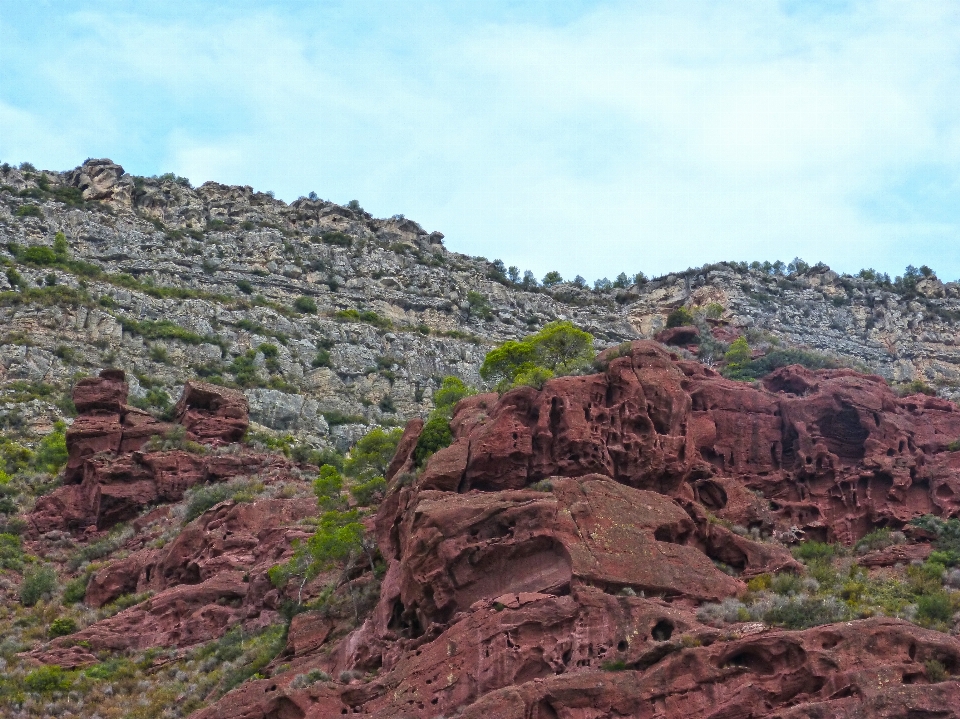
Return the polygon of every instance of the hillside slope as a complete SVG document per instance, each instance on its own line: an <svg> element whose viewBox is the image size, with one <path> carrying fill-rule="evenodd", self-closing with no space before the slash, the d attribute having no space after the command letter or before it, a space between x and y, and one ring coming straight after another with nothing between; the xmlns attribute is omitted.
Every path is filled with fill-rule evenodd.
<svg viewBox="0 0 960 719"><path fill-rule="evenodd" d="M62 415L62 400L73 375L112 365L128 371L133 401L158 410L177 397L184 381L200 377L237 385L248 394L254 424L296 434L317 446L334 443L344 450L373 423L399 424L431 409L431 397L443 375L454 374L478 386L477 367L491 344L523 335L556 318L570 319L596 336L598 346L656 334L674 307L718 305L721 340L747 332L756 346L765 347L770 339L832 353L897 382L922 379L952 397L960 374L954 319L960 316L958 285L926 277L904 289L860 278L840 277L821 265L789 276L729 262L642 283L592 290L567 282L546 289L510 280L502 265L448 251L439 232L428 233L402 216L379 221L360 209L304 197L289 205L251 188L207 183L197 189L173 175L157 179L130 176L110 160L90 160L71 172L43 172L0 166L0 257L9 269L0 279L2 321L0 421L10 428L45 431ZM67 242L60 255L53 254L58 231Z"/></svg>
<svg viewBox="0 0 960 719"><path fill-rule="evenodd" d="M960 412L954 404L960 373L954 318L960 318L960 288L921 271L894 282L874 275L839 276L825 267L718 264L650 280L539 285L498 263L453 252L411 220L373 218L360 208L304 197L289 205L248 188L131 176L107 159L61 173L0 167L0 670L0 715L14 717L313 719L332 716L564 718L665 717L960 717ZM490 348L564 318L591 332L601 356L585 373L486 394L478 370ZM417 453L436 392L449 374L482 391L450 406L450 443L429 457Z"/></svg>

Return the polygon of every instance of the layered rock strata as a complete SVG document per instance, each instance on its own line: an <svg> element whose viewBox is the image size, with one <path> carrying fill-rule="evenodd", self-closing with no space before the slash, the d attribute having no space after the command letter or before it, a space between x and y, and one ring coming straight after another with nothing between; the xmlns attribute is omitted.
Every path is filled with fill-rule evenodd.
<svg viewBox="0 0 960 719"><path fill-rule="evenodd" d="M135 517L144 507L158 503L179 501L187 488L204 482L225 480L260 469L273 461L269 456L249 452L221 453L207 451L240 440L248 427L247 403L241 392L200 382L187 383L174 410L174 422L161 422L146 412L126 404L128 388L123 371L107 369L98 377L78 380L72 396L80 414L65 433L69 456L63 477L65 486L39 499L33 512L27 517L29 531L35 536L54 530L101 530ZM195 450L161 448L165 438L175 436L177 445ZM150 438L156 438L158 447L150 449Z"/></svg>
<svg viewBox="0 0 960 719"><path fill-rule="evenodd" d="M926 397L896 398L879 378L844 371L812 372L789 366L756 386L726 381L706 367L679 360L652 342L638 342L606 355L607 369L598 375L553 379L540 390L521 388L501 396L479 395L460 402L452 422L454 444L432 456L418 474L411 458L422 424L409 424L389 474L391 489L376 518L377 541L387 564L378 606L362 626L340 641L331 639L331 623L318 611L298 616L290 628L285 671L246 685L196 715L196 719L316 718L348 714L390 717L466 716L529 719L644 717L886 717L953 716L960 685L930 672L937 663L950 675L960 671L960 640L901 620L875 618L788 632L748 621L721 631L698 621L695 609L702 601L742 594L746 577L761 572L803 571L773 536L807 536L851 542L876 526L896 527L923 513L956 515L954 455L946 446L960 435L960 413L951 404ZM930 546L914 544L864 557L875 566L924 556ZM345 680L297 687L293 676L318 669ZM737 524L767 539L758 542L728 528Z"/></svg>

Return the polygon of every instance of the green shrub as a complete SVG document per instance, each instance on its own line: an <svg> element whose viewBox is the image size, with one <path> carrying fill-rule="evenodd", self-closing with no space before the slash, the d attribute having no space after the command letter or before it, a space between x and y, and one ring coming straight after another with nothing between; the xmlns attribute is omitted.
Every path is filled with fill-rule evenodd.
<svg viewBox="0 0 960 719"><path fill-rule="evenodd" d="M898 394L903 397L916 394L922 394L930 396L937 396L936 390L921 379L915 379L910 382L903 384L898 387Z"/></svg>
<svg viewBox="0 0 960 719"><path fill-rule="evenodd" d="M540 384L554 374L568 374L588 367L594 359L593 338L590 334L579 329L567 321L556 321L547 324L541 331L520 341L509 341L488 353L480 369L482 379L495 383L498 390L503 391L519 384Z"/></svg>
<svg viewBox="0 0 960 719"><path fill-rule="evenodd" d="M771 590L777 594L782 595L796 594L800 593L802 586L802 580L799 576L789 573L781 573L772 578L770 585Z"/></svg>
<svg viewBox="0 0 960 719"><path fill-rule="evenodd" d="M769 624L797 630L848 620L851 616L848 606L832 597L821 597L802 596L786 598L774 603L763 615L763 620Z"/></svg>
<svg viewBox="0 0 960 719"><path fill-rule="evenodd" d="M669 328L692 325L694 322L694 318L690 310L685 307L681 306L668 314L666 322L666 327Z"/></svg>
<svg viewBox="0 0 960 719"><path fill-rule="evenodd" d="M320 349L312 360L311 364L314 368L325 367L331 367L331 361L330 352L325 349Z"/></svg>
<svg viewBox="0 0 960 719"><path fill-rule="evenodd" d="M91 574L87 572L67 582L63 595L63 602L66 604L74 604L84 601L87 587L91 578Z"/></svg>
<svg viewBox="0 0 960 719"><path fill-rule="evenodd" d="M77 623L72 617L59 617L52 622L49 628L48 635L53 638L70 635L77 631Z"/></svg>
<svg viewBox="0 0 960 719"><path fill-rule="evenodd" d="M325 448L321 450L316 450L305 444L301 444L292 448L289 455L296 461L302 463L310 464L320 467L326 464L333 466L338 471L342 471L344 459L342 455L334 448Z"/></svg>
<svg viewBox="0 0 960 719"><path fill-rule="evenodd" d="M302 296L296 299L294 303L294 309L305 314L316 314L318 310L315 300L312 297Z"/></svg>
<svg viewBox="0 0 960 719"><path fill-rule="evenodd" d="M369 479L376 476L384 476L392 459L403 432L398 428L389 431L379 428L374 428L356 443L344 465L344 471L348 476L360 479Z"/></svg>
<svg viewBox="0 0 960 719"><path fill-rule="evenodd" d="M933 515L924 515L924 516L911 520L910 524L935 535L934 546L941 551L960 555L960 520L953 518L945 520Z"/></svg>
<svg viewBox="0 0 960 719"><path fill-rule="evenodd" d="M67 566L70 571L75 571L85 563L106 557L121 548L126 541L133 535L132 529L122 525L116 525L107 536L97 541L77 549L68 560ZM84 594L86 588L87 577L83 582ZM74 587L73 591L78 591Z"/></svg>
<svg viewBox="0 0 960 719"><path fill-rule="evenodd" d="M514 378L512 387L526 386L530 386L538 389L542 389L546 382L554 377L554 373L548 369L541 367L532 366L522 369Z"/></svg>
<svg viewBox="0 0 960 719"><path fill-rule="evenodd" d="M950 597L945 591L939 590L919 597L917 601L917 623L926 626L945 624L951 621L953 614L953 605Z"/></svg>
<svg viewBox="0 0 960 719"><path fill-rule="evenodd" d="M348 424L359 424L365 422L365 417L358 415L349 415L336 410L321 413L330 427Z"/></svg>
<svg viewBox="0 0 960 719"><path fill-rule="evenodd" d="M29 691L42 694L68 690L72 684L72 676L58 665L47 665L34 670L27 674L24 680L24 685Z"/></svg>
<svg viewBox="0 0 960 719"><path fill-rule="evenodd" d="M168 363L169 357L167 350L163 345L155 344L150 347L149 356L152 361L160 363Z"/></svg>
<svg viewBox="0 0 960 719"><path fill-rule="evenodd" d="M476 390L467 386L460 378L453 376L445 376L442 381L440 387L433 395L433 399L435 407L435 412L444 413L447 417L452 416L452 412L456 404L461 400L476 393Z"/></svg>
<svg viewBox="0 0 960 719"><path fill-rule="evenodd" d="M422 467L430 456L451 444L453 440L453 436L448 419L442 415L435 415L428 420L420 434L413 456L417 467Z"/></svg>
<svg viewBox="0 0 960 719"><path fill-rule="evenodd" d="M748 590L752 592L758 592L770 589L773 581L773 579L770 574L765 573L750 579L747 583Z"/></svg>
<svg viewBox="0 0 960 719"><path fill-rule="evenodd" d="M0 569L7 569L17 571L23 568L23 562L24 558L22 548L22 543L20 537L13 534L3 533L0 536Z"/></svg>
<svg viewBox="0 0 960 719"><path fill-rule="evenodd" d="M253 291L253 285L247 280L242 279L236 282L237 287L243 294L251 294Z"/></svg>
<svg viewBox="0 0 960 719"><path fill-rule="evenodd" d="M360 320L360 314L358 310L354 309L347 309L345 310L338 311L334 314L334 318L338 321L343 322L355 322Z"/></svg>
<svg viewBox="0 0 960 719"><path fill-rule="evenodd" d="M221 502L228 500L239 502L251 502L263 488L263 484L258 481L244 478L239 478L228 482L196 486L187 491L184 518L185 523L191 521Z"/></svg>
<svg viewBox="0 0 960 719"><path fill-rule="evenodd" d="M62 260L67 258L69 251L69 247L66 236L63 232L56 232L53 247L53 251L56 257Z"/></svg>
<svg viewBox="0 0 960 719"><path fill-rule="evenodd" d="M880 528L869 533L859 540L854 547L856 551L862 553L879 550L893 545L895 542L891 535L893 534L889 528Z"/></svg>
<svg viewBox="0 0 960 719"><path fill-rule="evenodd" d="M719 303L710 303L706 308L705 314L708 318L713 319L720 319L724 313L725 309L723 305Z"/></svg>
<svg viewBox="0 0 960 719"><path fill-rule="evenodd" d="M19 589L19 599L21 604L28 607L34 606L44 595L52 594L56 586L56 573L53 567L49 565L38 565L40 566L29 567L24 573Z"/></svg>
<svg viewBox="0 0 960 719"><path fill-rule="evenodd" d="M825 561L832 560L838 553L837 545L815 541L808 541L797 545L793 550L793 556L797 559L804 562Z"/></svg>
<svg viewBox="0 0 960 719"><path fill-rule="evenodd" d="M340 231L329 231L321 234L321 241L325 244L346 247L350 247L352 244L352 238L348 235Z"/></svg>
<svg viewBox="0 0 960 719"><path fill-rule="evenodd" d="M24 205L19 206L15 214L18 217L35 217L42 218L43 216L40 207L32 204L24 204Z"/></svg>
<svg viewBox="0 0 960 719"><path fill-rule="evenodd" d="M206 343L221 345L221 338L210 336L203 336L182 327L169 320L159 320L155 321L147 320L139 321L128 318L122 318L121 323L123 330L143 337L148 340L169 339L179 340L187 344L198 345Z"/></svg>
<svg viewBox="0 0 960 719"><path fill-rule="evenodd" d="M486 320L491 319L493 315L492 309L486 297L481 293L474 291L468 291L466 298L468 316Z"/></svg>
<svg viewBox="0 0 960 719"><path fill-rule="evenodd" d="M58 345L55 349L53 354L66 363L71 363L75 361L76 357L76 351L71 347L64 345Z"/></svg>
<svg viewBox="0 0 960 719"><path fill-rule="evenodd" d="M369 506L378 502L382 499L386 492L387 486L385 479L378 476L357 484L350 488L350 492L359 506Z"/></svg>
<svg viewBox="0 0 960 719"><path fill-rule="evenodd" d="M396 413L396 408L395 403L391 395L387 394L379 400L378 406L381 411L385 413Z"/></svg>
<svg viewBox="0 0 960 719"><path fill-rule="evenodd" d="M322 465L318 476L313 482L313 491L317 498L320 508L328 511L342 506L342 496L343 480L337 468L332 465Z"/></svg>
<svg viewBox="0 0 960 719"><path fill-rule="evenodd" d="M68 456L65 436L66 426L64 422L59 421L54 424L54 430L42 439L38 447L33 460L33 465L37 470L56 475L66 463Z"/></svg>
<svg viewBox="0 0 960 719"><path fill-rule="evenodd" d="M949 674L944 665L939 661L935 659L931 659L924 662L924 666L928 681L932 684L943 682L949 679Z"/></svg>
<svg viewBox="0 0 960 719"><path fill-rule="evenodd" d="M603 663L601 667L603 671L623 671L629 668L625 661L621 660L615 660L613 661L608 661Z"/></svg>
<svg viewBox="0 0 960 719"><path fill-rule="evenodd" d="M57 263L59 259L52 248L44 246L34 245L26 248L21 255L22 260L29 263L41 266L49 266Z"/></svg>

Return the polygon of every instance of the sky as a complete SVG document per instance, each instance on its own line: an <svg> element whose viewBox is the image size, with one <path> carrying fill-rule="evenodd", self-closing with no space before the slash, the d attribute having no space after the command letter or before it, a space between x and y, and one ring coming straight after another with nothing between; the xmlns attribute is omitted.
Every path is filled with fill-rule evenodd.
<svg viewBox="0 0 960 719"><path fill-rule="evenodd" d="M853 273L866 266L899 275L907 264L931 266L944 281L960 278L960 9L952 0L849 2L834 0L643 1L533 0L357 0L196 2L0 0L0 161L66 171L89 157L108 157L136 175L176 172L198 185L209 180L269 190L288 202L310 192L342 204L354 199L376 216L404 215L446 235L447 248L535 271L596 279L641 271L651 276L723 260L806 260Z"/></svg>

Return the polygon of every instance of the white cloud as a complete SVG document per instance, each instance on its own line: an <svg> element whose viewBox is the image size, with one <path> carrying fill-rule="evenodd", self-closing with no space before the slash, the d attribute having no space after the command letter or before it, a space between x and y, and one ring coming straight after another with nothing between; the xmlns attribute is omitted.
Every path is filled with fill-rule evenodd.
<svg viewBox="0 0 960 719"><path fill-rule="evenodd" d="M0 87L0 152L61 166L89 155L112 155L135 172L173 171L193 179L250 184L290 199L310 191L341 202L355 198L377 214L403 213L447 234L449 246L536 270L611 277L622 270L660 272L722 259L791 259L795 254L853 271L866 264L890 271L926 261L949 277L960 275L960 258L948 251L960 217L953 200L960 175L960 76L957 61L960 20L951 3L864 2L813 12L807 2L791 13L780 4L760 0L719 6L710 2L600 3L571 20L537 23L534 18L459 17L449 6L406 6L383 18L364 4L341 5L337 11L277 9L158 17L84 12L69 17L57 53L18 47L51 94L45 101ZM925 177L939 192L913 192Z"/></svg>

